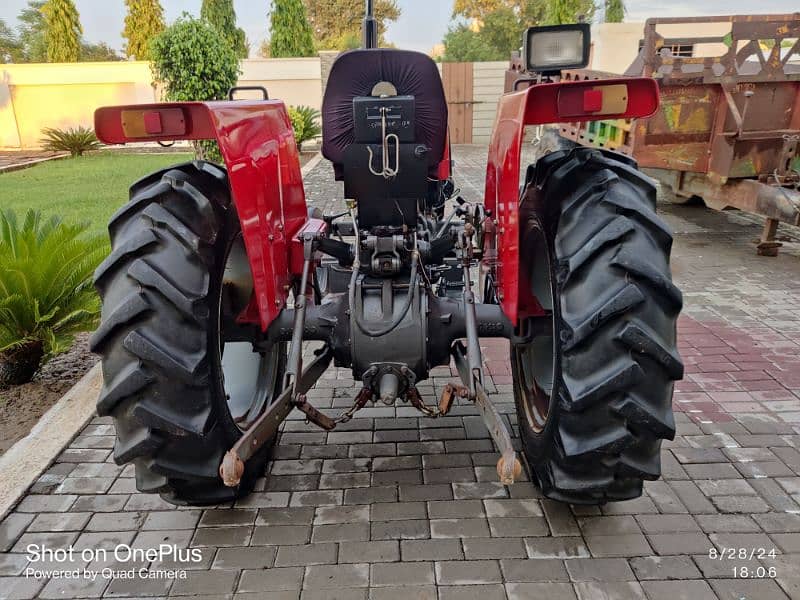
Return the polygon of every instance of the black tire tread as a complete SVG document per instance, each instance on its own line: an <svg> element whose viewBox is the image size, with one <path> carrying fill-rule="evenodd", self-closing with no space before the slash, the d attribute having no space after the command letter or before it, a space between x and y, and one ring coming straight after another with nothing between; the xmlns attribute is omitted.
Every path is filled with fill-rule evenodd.
<svg viewBox="0 0 800 600"><path fill-rule="evenodd" d="M99 414L113 416L117 433L113 459L119 464L134 463L138 490L158 494L176 504L207 505L230 501L248 492L269 451L248 462L245 478L239 488L226 488L216 472L223 454L238 437L220 418L210 358L211 278L223 239L231 193L224 170L205 162L191 162L172 167L141 179L131 187L131 200L112 217L109 228L113 251L96 271L95 284L103 301L103 319L91 340L91 349L101 355L105 382L97 404Z"/></svg>
<svg viewBox="0 0 800 600"><path fill-rule="evenodd" d="M660 476L660 439L673 439L675 430L671 407L673 382L683 376L683 367L676 346L676 321L682 306L682 293L671 281L669 265L672 237L668 227L656 214L656 191L652 181L636 169L636 162L607 151L580 148L552 153L540 160L530 174L523 200L550 233L556 291L559 364L553 402L557 403L549 447L533 441L531 428L520 426L527 460L546 497L578 504L595 504L638 497L642 492L642 482ZM524 419L515 385L520 423Z"/></svg>

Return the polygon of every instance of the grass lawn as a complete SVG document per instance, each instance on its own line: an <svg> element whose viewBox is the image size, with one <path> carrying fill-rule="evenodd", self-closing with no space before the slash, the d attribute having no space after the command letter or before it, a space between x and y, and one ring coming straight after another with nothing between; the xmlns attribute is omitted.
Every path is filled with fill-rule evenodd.
<svg viewBox="0 0 800 600"><path fill-rule="evenodd" d="M150 173L168 166L192 159L192 154L175 153L169 154L127 154L116 152L100 152L78 158L70 158L48 162L26 169L0 175L0 209L16 211L21 217L28 209L40 210L44 216L58 215L68 222L87 221L91 223L91 233L105 233L108 220L115 211L128 200L128 188L133 182Z"/></svg>

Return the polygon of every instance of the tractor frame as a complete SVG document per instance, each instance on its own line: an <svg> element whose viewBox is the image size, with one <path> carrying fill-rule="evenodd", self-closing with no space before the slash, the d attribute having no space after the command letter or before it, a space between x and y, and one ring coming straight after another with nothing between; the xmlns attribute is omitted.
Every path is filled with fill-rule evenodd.
<svg viewBox="0 0 800 600"><path fill-rule="evenodd" d="M401 224L365 226L355 210L380 221L380 210L367 213L366 200L348 201L350 210L343 215L323 215L309 208L303 185L298 153L286 107L281 100L190 102L104 107L95 112L95 128L99 139L108 144L216 140L224 160L231 201L240 225L252 282L249 298L226 323L229 342L249 341L257 353L289 343L280 392L244 430L222 458L218 474L229 489L240 485L248 463L276 434L282 422L294 408L325 430L331 430L377 398L390 405L401 398L429 417L445 416L456 400L475 402L499 451L497 470L502 483L513 483L523 469L507 425L486 393L480 338L504 338L521 348L553 324L553 298L538 296L531 282L531 266L538 258L520 254L532 221L524 195L534 193L533 186L520 195L520 158L526 127L550 123L643 118L658 111L658 85L649 77L618 78L599 81L562 81L557 71L540 70L523 89L501 97L489 151L485 199L470 202L453 197L452 164L446 133L446 107L437 74L432 95L441 94L445 122L437 125L444 135L427 146L418 144L403 161L426 160L432 146L444 147L439 160L426 166L428 185L439 204L425 209L409 222L396 198L393 203L405 221ZM362 386L349 410L335 417L312 406L306 395L330 364L350 368ZM386 134L388 102L409 103L402 94L396 98L373 95L369 99L383 124L382 145L367 146L373 181L403 187L389 149L396 138L396 165L401 166L401 138ZM365 57L436 72L432 61L415 53L377 50L369 1L365 34ZM427 405L416 387L434 367L450 364L452 359L462 381L445 386L437 405ZM323 341L323 347L309 364L303 364L303 342ZM368 172L347 183L348 155L344 154L345 190L363 185ZM117 249L98 279L124 258L125 248ZM638 342L641 352L668 362L652 345ZM118 323L115 312L100 338L104 345ZM588 37L588 30L581 25L546 30L547 34L576 30ZM194 199L198 193L190 182L173 184ZM637 493L628 491L601 495L597 498L619 499ZM418 112L430 119L430 106L419 102ZM383 167L374 168L373 151L383 158ZM444 203L451 198L456 201L446 219ZM599 154L585 157L580 161L609 160ZM330 140L333 123L322 123ZM476 266L480 272L480 286L475 285ZM433 293L430 280L435 279L439 292ZM610 162L613 170L630 167ZM549 198L554 208L561 199Z"/></svg>

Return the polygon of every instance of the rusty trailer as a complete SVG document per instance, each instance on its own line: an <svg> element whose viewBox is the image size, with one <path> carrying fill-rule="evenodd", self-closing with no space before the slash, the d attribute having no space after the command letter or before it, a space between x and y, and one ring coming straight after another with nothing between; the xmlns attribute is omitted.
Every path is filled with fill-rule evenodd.
<svg viewBox="0 0 800 600"><path fill-rule="evenodd" d="M646 22L641 53L624 75L652 76L658 80L661 93L661 110L648 120L561 124L561 136L583 145L609 148L633 156L641 166L674 191L679 198L701 197L708 206L720 210L732 207L767 218L758 249L759 254L775 257L781 244L775 240L778 222L800 226L800 12L795 14L651 19ZM670 33L694 25L726 33L705 37L670 37ZM599 79L618 76L584 69L563 74L568 79ZM680 56L687 47L693 49L692 56Z"/></svg>

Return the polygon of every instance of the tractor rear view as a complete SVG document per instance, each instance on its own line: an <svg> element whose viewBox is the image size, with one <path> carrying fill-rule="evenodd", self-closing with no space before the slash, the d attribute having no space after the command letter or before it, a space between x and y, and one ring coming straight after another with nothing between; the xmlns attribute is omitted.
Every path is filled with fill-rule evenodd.
<svg viewBox="0 0 800 600"><path fill-rule="evenodd" d="M307 206L295 141L284 104L280 101L194 102L101 108L96 113L96 133L106 143L216 139L226 165L194 161L149 176L132 185L130 202L111 219L112 252L96 273L96 285L103 299L103 319L91 342L103 361L104 382L97 412L113 416L116 427L115 461L135 464L137 488L179 504L218 504L245 495L262 473L282 421L295 409L324 430L332 430L370 403L408 403L428 418L446 415L455 402L475 403L499 452L497 471L502 483L514 483L525 462L545 496L574 503L600 503L640 496L643 481L660 476L660 444L675 434L671 405L673 385L684 370L676 350L676 321L683 301L669 274L670 231L655 213L655 188L630 159L614 153L583 148L550 154L521 172L520 155L526 126L548 123L648 116L658 109L658 89L651 78L632 78L587 82L557 82L561 69L584 67L590 44L586 25L529 29L525 41L529 72L536 74L523 90L502 97L490 148L484 200L457 196L447 132L447 106L436 63L421 53L377 48L369 1L363 48L342 54L333 65L323 102L323 155L332 162L336 179L343 182L348 211L327 216ZM487 393L480 338L509 339L520 446ZM351 369L359 387L350 408L341 414L313 407L306 395L330 364ZM454 363L460 376L431 401L417 388L433 368ZM322 342L312 361L303 364L303 343Z"/></svg>

